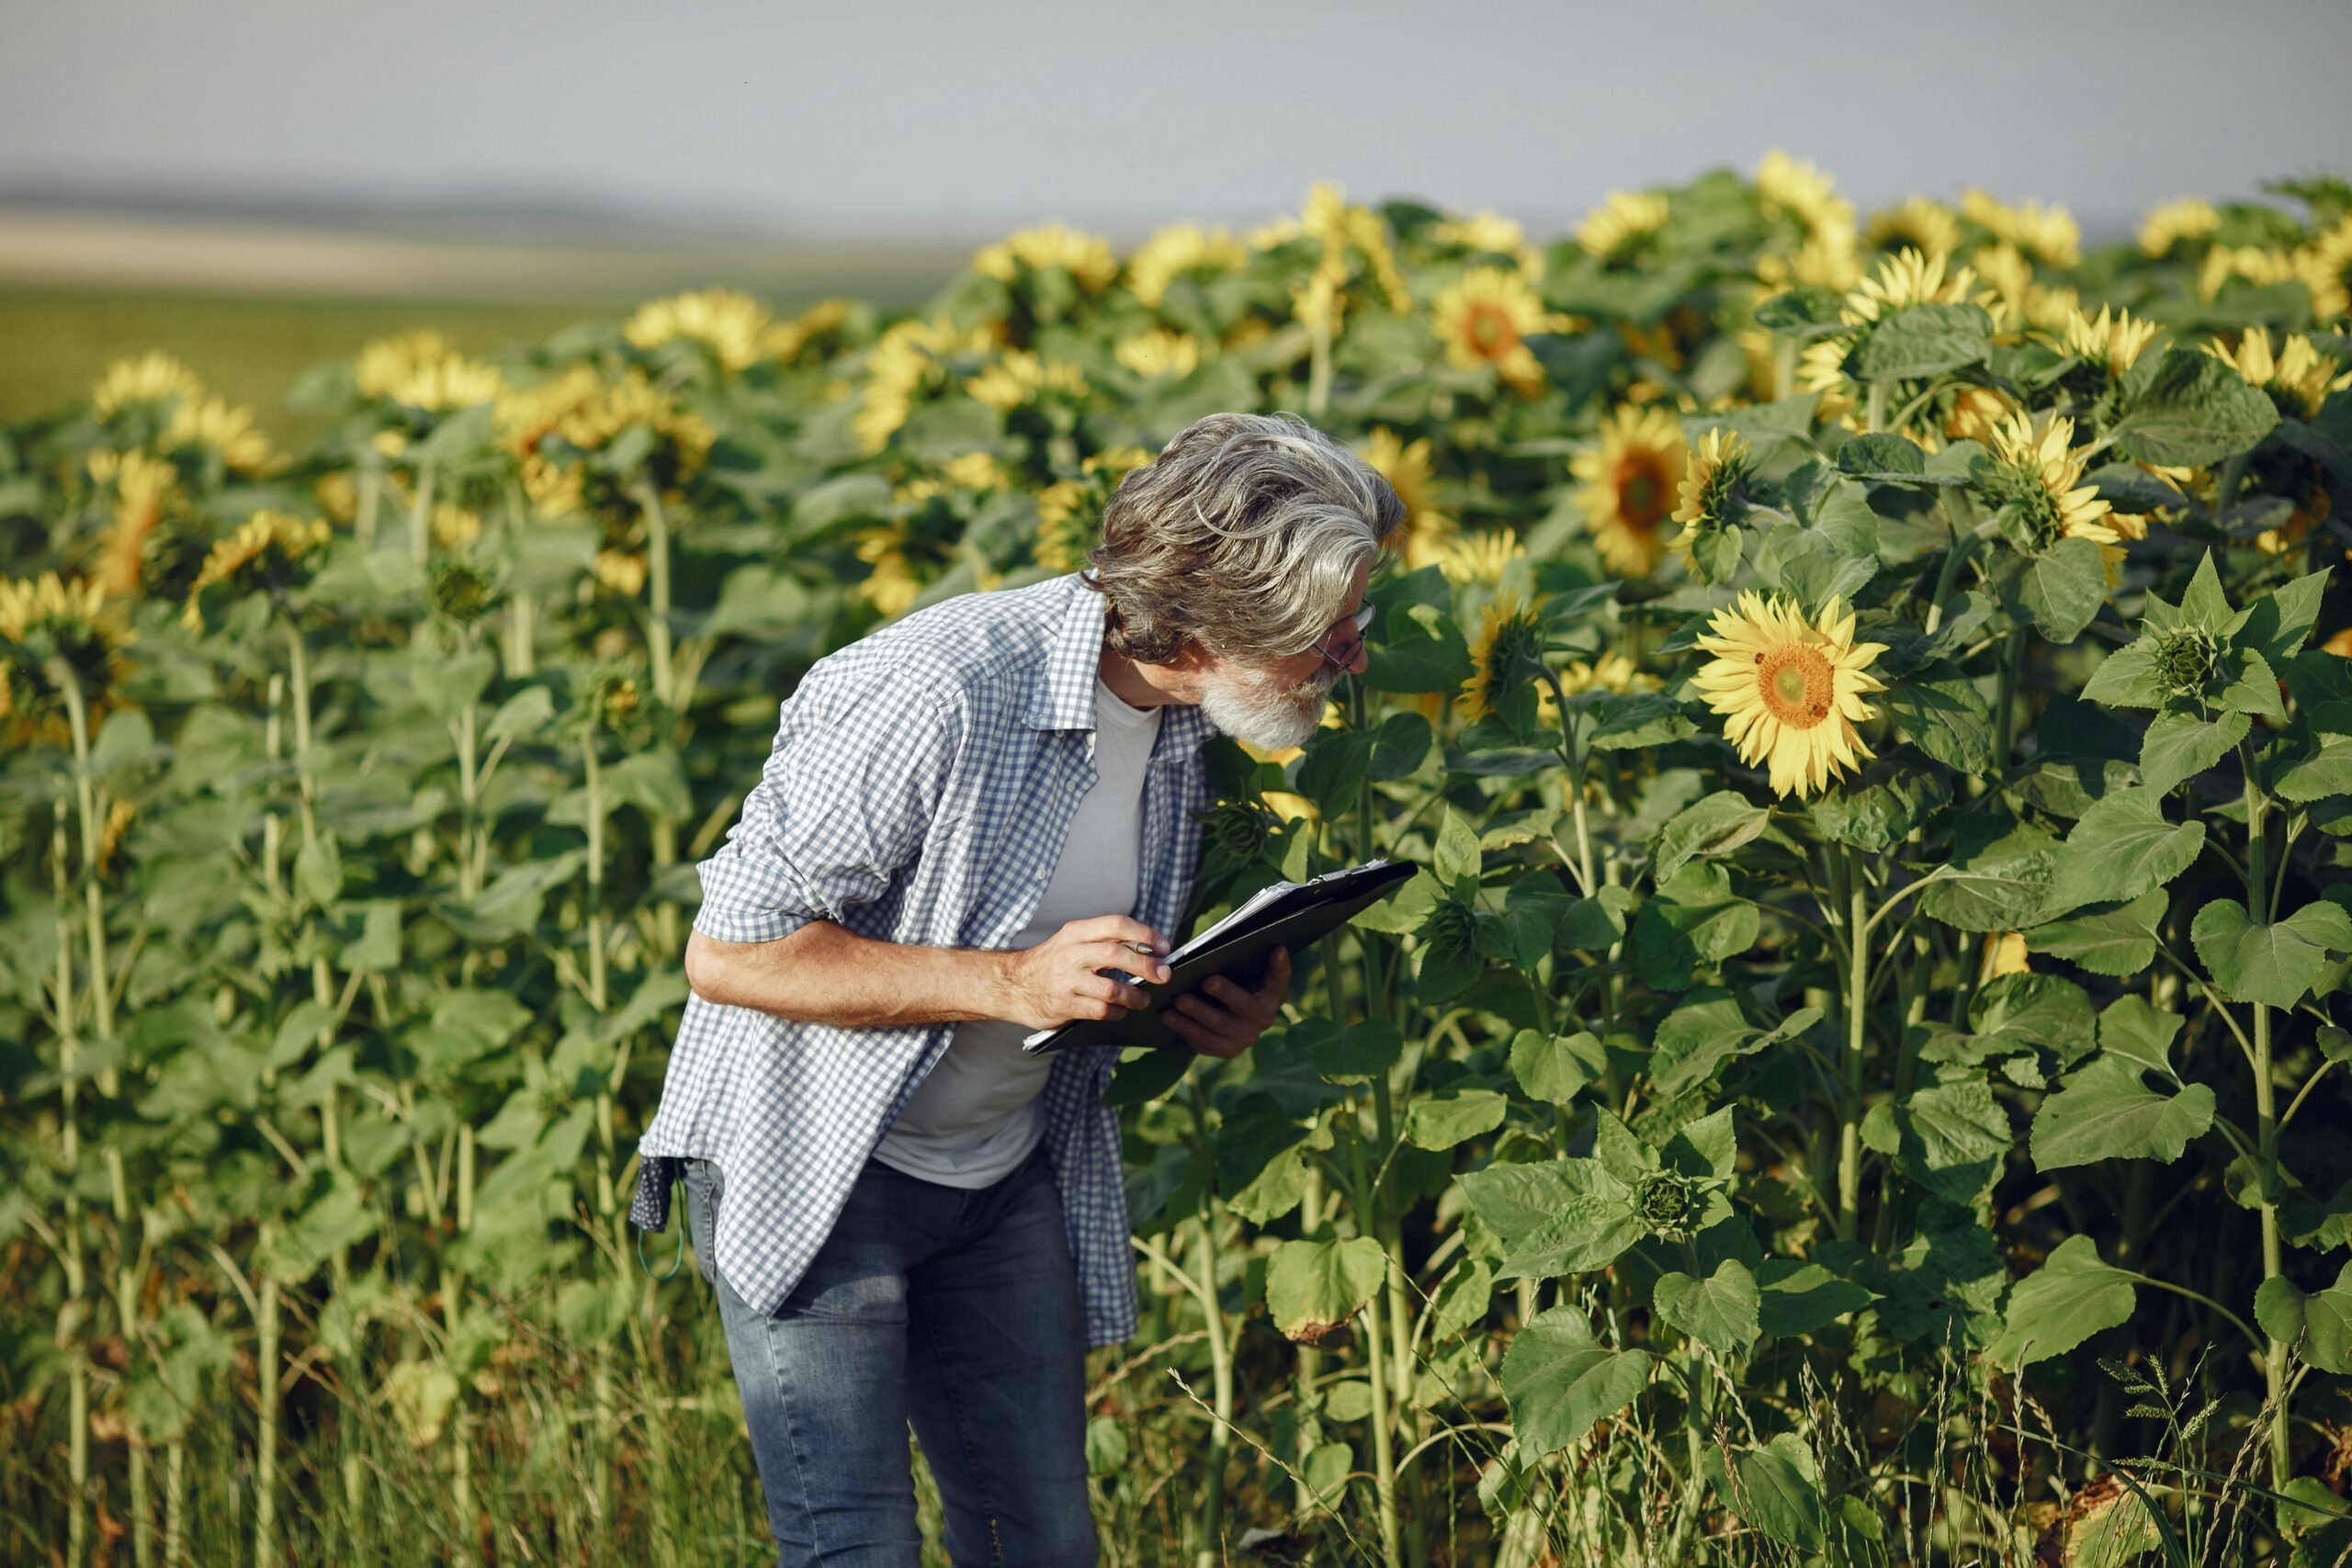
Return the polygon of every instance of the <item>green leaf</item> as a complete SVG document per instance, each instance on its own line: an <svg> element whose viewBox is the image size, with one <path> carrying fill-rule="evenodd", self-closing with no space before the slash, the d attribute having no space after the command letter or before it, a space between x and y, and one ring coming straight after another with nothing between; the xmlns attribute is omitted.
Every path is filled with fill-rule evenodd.
<svg viewBox="0 0 2352 1568"><path fill-rule="evenodd" d="M1938 303L1911 306L1883 318L1862 341L1848 362L1849 372L1865 382L1924 378L1984 361L1990 353L1992 322L1984 309L1973 303Z"/></svg>
<svg viewBox="0 0 2352 1568"><path fill-rule="evenodd" d="M1309 1054L1317 1073L1332 1083L1363 1082L1385 1074L1400 1059L1403 1042L1398 1025L1393 1020L1365 1020L1335 1033L1317 1037L1310 1043Z"/></svg>
<svg viewBox="0 0 2352 1568"><path fill-rule="evenodd" d="M2031 923L2044 903L2056 858L2054 840L2030 824L1973 823L1966 819L1955 840L1953 859L1939 878L1918 895L1924 914L1963 931L1997 932L2020 930Z"/></svg>
<svg viewBox="0 0 2352 1568"><path fill-rule="evenodd" d="M2030 953L2063 958L2096 974L2120 977L2140 974L2154 959L2156 942L2156 923L2165 912L2169 896L2159 888L2124 905L2086 911L2026 930L2022 934Z"/></svg>
<svg viewBox="0 0 2352 1568"><path fill-rule="evenodd" d="M1726 1258L1708 1279L1699 1280L1679 1271L1662 1275L1654 1287L1653 1306L1667 1323L1724 1356L1745 1355L1759 1338L1759 1293L1754 1278L1740 1261Z"/></svg>
<svg viewBox="0 0 2352 1568"><path fill-rule="evenodd" d="M1785 1432L1775 1435L1766 1445L1739 1450L1726 1474L1720 1449L1708 1448L1702 1466L1722 1505L1771 1539L1802 1553L1818 1552L1826 1540L1825 1509L1816 1461L1799 1436Z"/></svg>
<svg viewBox="0 0 2352 1568"><path fill-rule="evenodd" d="M1732 894L1729 874L1714 863L1696 862L1683 867L1658 887L1657 894L1639 909L1628 942L1635 972L1647 983L1666 991L1689 988L1697 964L1718 964L1753 945L1760 929L1760 916L1753 902Z"/></svg>
<svg viewBox="0 0 2352 1568"><path fill-rule="evenodd" d="M2143 1070L2160 1072L2177 1078L2169 1060L2170 1047L2185 1023L2180 1014L2157 1010L2142 996L2127 993L2101 1012L2098 1026L2099 1043L2106 1055L2132 1062Z"/></svg>
<svg viewBox="0 0 2352 1568"><path fill-rule="evenodd" d="M2234 645L2251 649L2271 666L2285 666L2301 649L2314 626L2332 572L2325 568L2296 579L2258 598L2248 606L2246 621L2233 638Z"/></svg>
<svg viewBox="0 0 2352 1568"><path fill-rule="evenodd" d="M1904 1103L1883 1101L1871 1107L1861 1126L1862 1142L1876 1152L1894 1157L1903 1172L1952 1203L1970 1204L1998 1176L2003 1158L2014 1142L2007 1113L1980 1077L1916 1090Z"/></svg>
<svg viewBox="0 0 2352 1568"><path fill-rule="evenodd" d="M2037 629L2052 643L2071 643L2089 624L2107 599L2105 560L2096 541L2067 536L2041 552L2017 558L2000 580L2005 598L2030 616Z"/></svg>
<svg viewBox="0 0 2352 1568"><path fill-rule="evenodd" d="M2153 708L2162 705L2167 694L2155 664L2155 639L2146 635L2107 656L2094 671L2083 688L2082 700L2113 706Z"/></svg>
<svg viewBox="0 0 2352 1568"><path fill-rule="evenodd" d="M1486 1317L1492 1297L1493 1276L1487 1264L1474 1258L1458 1263L1446 1276L1431 1301L1433 1339L1442 1340L1457 1337L1477 1326Z"/></svg>
<svg viewBox="0 0 2352 1568"><path fill-rule="evenodd" d="M2192 922L2191 937L2198 954L2224 993L2233 1000L2290 1009L2324 977L2331 965L2329 954L2352 952L2352 917L2339 905L2323 902L2307 905L2281 921L2267 925L2251 922L2245 906L2227 899L2205 904Z"/></svg>
<svg viewBox="0 0 2352 1568"><path fill-rule="evenodd" d="M1769 813L1735 790L1724 790L1709 795L1677 815L1657 835L1652 848L1657 880L1663 883L1691 860L1726 855L1762 834L1769 821Z"/></svg>
<svg viewBox="0 0 2352 1568"><path fill-rule="evenodd" d="M1414 1099L1407 1111L1404 1132L1407 1142L1429 1150L1447 1150L1472 1137L1490 1132L1501 1123L1509 1105L1504 1096L1489 1089L1450 1085L1427 1097Z"/></svg>
<svg viewBox="0 0 2352 1568"><path fill-rule="evenodd" d="M1538 1030L1521 1030L1513 1038L1508 1065L1522 1090L1532 1099L1561 1106L1570 1105L1589 1085L1600 1081L1607 1070L1606 1054L1598 1039L1589 1032L1563 1036L1546 1036Z"/></svg>
<svg viewBox="0 0 2352 1568"><path fill-rule="evenodd" d="M1515 1335L1501 1362L1501 1381L1511 1416L1521 1460L1527 1462L1576 1444L1601 1420L1628 1406L1647 1383L1654 1358L1642 1350L1613 1350L1599 1341L1579 1308L1564 1304L1544 1310Z"/></svg>
<svg viewBox="0 0 2352 1568"><path fill-rule="evenodd" d="M2158 355L2143 356L2125 378L2125 411L2109 431L2119 455L2139 461L2169 466L2211 466L2254 446L2278 423L2278 413L2267 394L2248 384L2232 366L2199 350L2175 345Z"/></svg>
<svg viewBox="0 0 2352 1568"><path fill-rule="evenodd" d="M2352 1373L2352 1263L2345 1264L2335 1284L2307 1295L2282 1275L2266 1280L2256 1297L2256 1320L2267 1335L2294 1345L2301 1358L2322 1371L2338 1375Z"/></svg>
<svg viewBox="0 0 2352 1568"><path fill-rule="evenodd" d="M2190 1139L2205 1133L2215 1113L2213 1091L2204 1084L2190 1084L2176 1094L2156 1093L2146 1085L2142 1063L2104 1053L2067 1080L2065 1088L2044 1100L2032 1122L2030 1150L2036 1168L2045 1171L2107 1159L2148 1158L2169 1163L2180 1157Z"/></svg>
<svg viewBox="0 0 2352 1568"><path fill-rule="evenodd" d="M1899 735L1938 761L1969 773L1981 773L1991 761L1991 710L1971 680L1949 664L1938 663L1892 686L1883 699Z"/></svg>
<svg viewBox="0 0 2352 1568"><path fill-rule="evenodd" d="M1647 1233L1630 1205L1628 1189L1590 1159L1560 1159L1530 1164L1492 1165L1458 1178L1474 1211L1502 1245L1507 1256L1497 1278L1545 1278L1604 1268Z"/></svg>
<svg viewBox="0 0 2352 1568"><path fill-rule="evenodd" d="M1819 1263L1769 1258L1760 1263L1757 1276L1759 1291L1758 1321L1761 1333L1775 1336L1793 1336L1815 1332L1842 1316L1870 1305L1871 1293L1860 1285L1838 1277Z"/></svg>
<svg viewBox="0 0 2352 1568"><path fill-rule="evenodd" d="M2302 805L2352 794L2352 736L2328 736L2307 754L2281 768L2273 782L2273 792L2281 799ZM2231 716L2245 723L2245 716Z"/></svg>
<svg viewBox="0 0 2352 1568"><path fill-rule="evenodd" d="M1274 1251L1266 1275L1266 1300L1277 1327L1288 1337L1299 1343L1315 1344L1351 1318L1385 1283L1387 1259L1379 1243L1370 1237L1326 1238L1283 1242Z"/></svg>
<svg viewBox="0 0 2352 1568"><path fill-rule="evenodd" d="M2174 881L2195 862L2202 849L2206 829L2201 822L2171 823L2162 814L2160 795L2150 788L2118 791L2096 802L2069 832L2057 860L2045 908L2056 912L2096 902L2134 898Z"/></svg>
<svg viewBox="0 0 2352 1568"><path fill-rule="evenodd" d="M1474 905L1482 866L1482 857L1476 831L1464 818L1449 807L1442 822L1435 847L1433 869L1441 884L1462 904Z"/></svg>
<svg viewBox="0 0 2352 1568"><path fill-rule="evenodd" d="M2252 720L2245 713L2231 712L2209 722L2186 714L2162 713L2151 721L2143 741L2140 762L2144 787L2160 795L2213 766L2246 736Z"/></svg>
<svg viewBox="0 0 2352 1568"><path fill-rule="evenodd" d="M1375 782L1386 782L1409 776L1419 769L1431 748L1434 737L1428 720L1417 712L1392 713L1376 733L1368 765L1368 776Z"/></svg>
<svg viewBox="0 0 2352 1568"><path fill-rule="evenodd" d="M2038 1271L2017 1283L2010 1294L2005 1326L1985 1351L1988 1358L2005 1370L2068 1353L2094 1335L2129 1320L2136 1301L2131 1274L2102 1262L2091 1237L2076 1235L2059 1244Z"/></svg>

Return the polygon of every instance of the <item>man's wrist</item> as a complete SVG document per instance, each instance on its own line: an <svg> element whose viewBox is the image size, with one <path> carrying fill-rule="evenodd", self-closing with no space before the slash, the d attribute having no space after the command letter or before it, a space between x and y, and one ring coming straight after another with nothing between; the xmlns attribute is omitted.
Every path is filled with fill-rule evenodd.
<svg viewBox="0 0 2352 1568"><path fill-rule="evenodd" d="M1019 950L971 950L978 975L979 1003L987 1010L981 1016L991 1019L1008 1018L1012 1012L1016 989L1014 964Z"/></svg>

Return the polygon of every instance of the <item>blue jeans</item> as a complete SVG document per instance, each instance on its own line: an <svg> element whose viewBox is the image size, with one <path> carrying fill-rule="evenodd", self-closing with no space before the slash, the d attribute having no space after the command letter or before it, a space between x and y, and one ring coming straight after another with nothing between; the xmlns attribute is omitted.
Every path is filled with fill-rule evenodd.
<svg viewBox="0 0 2352 1568"><path fill-rule="evenodd" d="M989 1188L965 1190L928 1181L869 1159L808 1270L773 1314L758 1314L713 1269L712 1238L725 1173L707 1159L684 1161L688 1220L701 1272L714 1285L782 1568L918 1568L920 1546L907 1430L910 1420L945 1505L945 1546L956 1568L1091 1568L1099 1556L1084 1457L1084 1342L1079 1294L1048 1154L1042 1142L1022 1167Z"/></svg>

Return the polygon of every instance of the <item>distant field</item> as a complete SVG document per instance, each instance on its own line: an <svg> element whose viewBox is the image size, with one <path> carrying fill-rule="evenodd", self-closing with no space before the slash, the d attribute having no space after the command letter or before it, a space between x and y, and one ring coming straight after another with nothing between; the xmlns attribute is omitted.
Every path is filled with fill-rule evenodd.
<svg viewBox="0 0 2352 1568"><path fill-rule="evenodd" d="M551 243L492 245L390 240L250 228L98 220L0 212L0 421L55 411L81 397L114 360L153 348L172 352L220 393L250 406L281 443L298 444L311 434L309 422L286 412L281 400L295 376L313 363L350 356L368 340L428 325L472 353L541 338L577 321L622 319L637 301L682 288L723 284L744 288L784 314L831 294L852 293L888 307L915 303L932 293L969 253L939 243Z"/></svg>
<svg viewBox="0 0 2352 1568"><path fill-rule="evenodd" d="M110 363L153 348L182 359L219 393L251 407L283 444L304 435L308 422L285 411L280 401L295 376L315 362L347 357L374 337L419 327L435 326L463 348L479 353L510 342L537 340L567 324L606 313L593 306L538 307L408 300L254 298L0 288L0 338L9 348L0 364L0 421L54 412L84 396Z"/></svg>

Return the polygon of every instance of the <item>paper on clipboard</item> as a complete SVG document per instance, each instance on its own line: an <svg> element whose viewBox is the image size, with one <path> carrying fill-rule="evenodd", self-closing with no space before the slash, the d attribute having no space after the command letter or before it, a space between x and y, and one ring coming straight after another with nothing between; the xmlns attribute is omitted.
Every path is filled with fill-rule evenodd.
<svg viewBox="0 0 2352 1568"><path fill-rule="evenodd" d="M1025 1055L1047 1054L1080 1043L1160 1048L1183 1043L1158 1017L1162 1004L1190 990L1210 975L1241 970L1272 946L1287 946L1293 953L1320 939L1359 909L1403 885L1419 867L1383 857L1298 883L1283 880L1261 888L1212 927L1197 933L1164 958L1172 972L1168 982L1136 981L1151 1002L1115 1020L1080 1020L1030 1033L1021 1043Z"/></svg>

